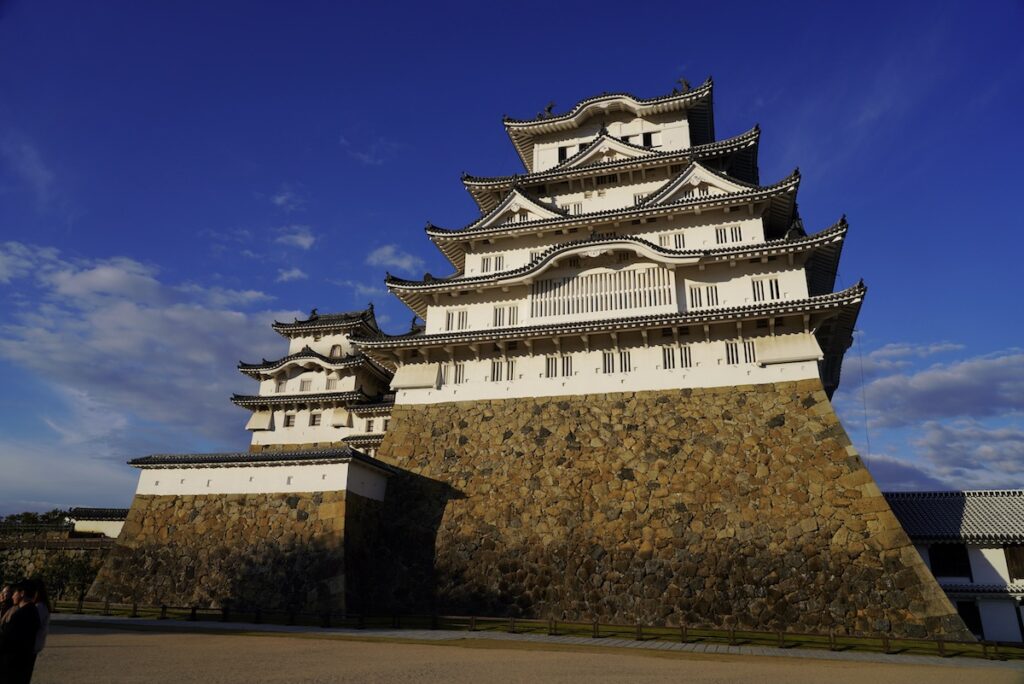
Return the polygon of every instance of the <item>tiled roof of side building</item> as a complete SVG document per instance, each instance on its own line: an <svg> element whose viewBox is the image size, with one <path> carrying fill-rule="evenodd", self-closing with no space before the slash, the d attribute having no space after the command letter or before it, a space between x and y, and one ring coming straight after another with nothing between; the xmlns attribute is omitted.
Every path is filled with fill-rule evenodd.
<svg viewBox="0 0 1024 684"><path fill-rule="evenodd" d="M129 509L125 508L102 508L80 507L74 507L69 510L68 517L77 520L117 521L126 519Z"/></svg>
<svg viewBox="0 0 1024 684"><path fill-rule="evenodd" d="M885 496L895 514L912 540L921 542L1016 543L1024 542L1024 490L1004 490L935 491L927 492L886 492Z"/></svg>
<svg viewBox="0 0 1024 684"><path fill-rule="evenodd" d="M273 330L284 333L310 331L329 329L342 329L354 327L362 323L376 330L377 326L373 305L371 304L367 309L359 311L319 314L317 309L313 309L309 317L303 320L295 319L292 323L275 321L272 325Z"/></svg>
<svg viewBox="0 0 1024 684"><path fill-rule="evenodd" d="M307 393L263 395L244 395L234 394L231 399L232 403L242 407L254 407L276 405L289 405L307 403L351 402L365 402L368 398L362 391L341 391L339 392Z"/></svg>
<svg viewBox="0 0 1024 684"><path fill-rule="evenodd" d="M261 363L251 363L239 362L238 368L242 373L256 374L260 371L268 371L281 367L289 362L304 359L314 359L334 368L368 365L374 369L385 374L390 378L391 372L383 368L372 359L362 354L349 355L342 357L331 357L319 353L306 346L300 351L273 361L263 359Z"/></svg>
<svg viewBox="0 0 1024 684"><path fill-rule="evenodd" d="M127 464L139 468L212 467L252 467L276 463L322 463L358 461L387 473L395 472L394 468L363 453L348 446L325 449L296 451L235 452L186 454L155 454L130 460Z"/></svg>

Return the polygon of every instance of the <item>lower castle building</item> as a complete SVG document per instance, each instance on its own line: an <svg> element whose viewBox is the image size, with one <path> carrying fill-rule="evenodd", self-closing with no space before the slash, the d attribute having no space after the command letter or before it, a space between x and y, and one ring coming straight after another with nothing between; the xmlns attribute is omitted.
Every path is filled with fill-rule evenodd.
<svg viewBox="0 0 1024 684"><path fill-rule="evenodd" d="M389 289L423 321L402 335L385 334L371 309L273 325L289 342L287 356L238 366L258 383L258 392L232 398L250 413L251 449L244 454L152 455L130 462L140 470L139 487L115 549L92 589L94 596L179 604L266 601L269 589L296 586L283 604L365 612L430 611L808 631L972 638L857 454L829 403L866 289L862 283L835 292L837 265L849 227L845 219L809 235L797 210L798 173L761 185L757 164L759 128L720 141L715 139L711 81L652 99L610 93L582 101L563 114L504 122L526 172L512 176L462 178L481 215L461 229L427 225L426 234L454 268L449 277L385 278Z"/></svg>

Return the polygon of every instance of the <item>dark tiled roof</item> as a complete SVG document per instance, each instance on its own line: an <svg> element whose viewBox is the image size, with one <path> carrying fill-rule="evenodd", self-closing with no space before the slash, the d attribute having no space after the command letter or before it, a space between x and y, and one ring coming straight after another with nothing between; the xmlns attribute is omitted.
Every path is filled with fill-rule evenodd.
<svg viewBox="0 0 1024 684"><path fill-rule="evenodd" d="M325 449L300 451L277 451L192 454L156 454L130 460L127 464L141 468L160 467L164 468L180 466L185 467L236 466L240 467L265 465L271 463L320 463L357 461L390 473L396 471L392 467L348 446Z"/></svg>
<svg viewBox="0 0 1024 684"><path fill-rule="evenodd" d="M894 513L912 540L926 542L1015 543L1024 542L1024 490L974 490L970 491L890 492L885 495Z"/></svg>
<svg viewBox="0 0 1024 684"><path fill-rule="evenodd" d="M330 329L341 329L350 328L364 323L373 328L377 328L373 306L361 311L320 314L314 309L309 318L303 320L295 319L292 323L275 321L272 326L274 330L284 333L310 331Z"/></svg>
<svg viewBox="0 0 1024 684"><path fill-rule="evenodd" d="M293 360L306 359L315 359L335 368L368 365L390 377L391 373L382 367L375 361L361 354L350 355L343 357L331 357L318 353L307 346L298 352L286 356L274 361L263 359L261 363L251 364L239 362L238 367L241 372L252 374L261 371L267 371L275 369Z"/></svg>
<svg viewBox="0 0 1024 684"><path fill-rule="evenodd" d="M571 118L593 103L611 99L626 98L638 105L647 105L678 100L698 100L710 95L713 82L709 76L706 81L696 88L683 92L676 92L651 98L640 98L630 93L623 92L607 93L583 99L574 105L569 111L564 114L532 119L517 119L509 117L504 117L504 122L507 127L518 127L527 128L539 124L549 123L567 120Z"/></svg>
<svg viewBox="0 0 1024 684"><path fill-rule="evenodd" d="M483 329L425 335L422 331L393 336L382 333L372 338L352 338L356 342L369 350L377 348L421 346L428 344L438 345L455 342L493 341L518 339L556 334L591 334L619 330L695 325L701 324L840 309L845 306L859 305L868 290L861 281L856 285L838 292L804 299L762 303L730 307L719 307L684 313L655 314L609 319L590 320L578 323L554 323L507 328Z"/></svg>
<svg viewBox="0 0 1024 684"><path fill-rule="evenodd" d="M99 508L77 507L69 509L68 517L77 520L117 521L123 520L127 517L129 509L125 508Z"/></svg>
<svg viewBox="0 0 1024 684"><path fill-rule="evenodd" d="M432 278L428 280L409 280L389 275L385 284L402 288L435 289L469 286L480 283L497 282L526 275L539 269L561 254L574 248L613 243L626 243L644 247L668 257L725 257L750 258L762 254L796 252L833 239L844 237L849 227L844 218L830 227L811 236L801 236L795 239L779 239L757 244L750 244L702 249L686 249L678 250L657 245L643 238L629 236L591 237L587 239L570 241L551 246L526 265L505 271L469 277Z"/></svg>
<svg viewBox="0 0 1024 684"><path fill-rule="evenodd" d="M267 405L285 405L305 403L343 402L360 401L365 401L368 397L360 391L342 391L338 392L308 393L263 395L244 395L234 394L230 400L237 405L244 407L255 407Z"/></svg>
<svg viewBox="0 0 1024 684"><path fill-rule="evenodd" d="M381 401L377 402L353 405L348 407L349 411L358 415L363 414L367 414L384 415L390 413L394 406L395 398L395 393L391 392L382 396Z"/></svg>

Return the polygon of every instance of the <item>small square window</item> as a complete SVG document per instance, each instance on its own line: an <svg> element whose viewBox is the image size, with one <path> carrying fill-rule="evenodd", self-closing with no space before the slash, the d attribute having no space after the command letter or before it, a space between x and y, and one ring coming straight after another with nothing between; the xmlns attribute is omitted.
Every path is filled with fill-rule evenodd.
<svg viewBox="0 0 1024 684"><path fill-rule="evenodd" d="M283 422L284 427L294 427L296 418L295 414L289 414L284 416L284 424Z"/></svg>
<svg viewBox="0 0 1024 684"><path fill-rule="evenodd" d="M322 414L318 413L311 413L309 419L309 426L317 426L321 425L321 420Z"/></svg>

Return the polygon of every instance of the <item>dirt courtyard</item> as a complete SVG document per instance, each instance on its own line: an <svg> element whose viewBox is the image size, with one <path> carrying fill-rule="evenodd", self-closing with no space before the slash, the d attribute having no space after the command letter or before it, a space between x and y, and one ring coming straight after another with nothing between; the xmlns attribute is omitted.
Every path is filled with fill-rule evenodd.
<svg viewBox="0 0 1024 684"><path fill-rule="evenodd" d="M33 681L37 684L75 684L137 682L187 684L191 682L214 684L267 682L310 683L444 682L452 684L490 682L585 682L589 684L604 682L768 682L805 683L938 684L983 681L987 684L1023 683L1024 672L973 666L970 661L959 661L955 667L824 661L798 658L652 653L596 648L562 648L546 645L470 640L433 644L280 636L139 632L60 625L54 625L46 650L41 654Z"/></svg>

